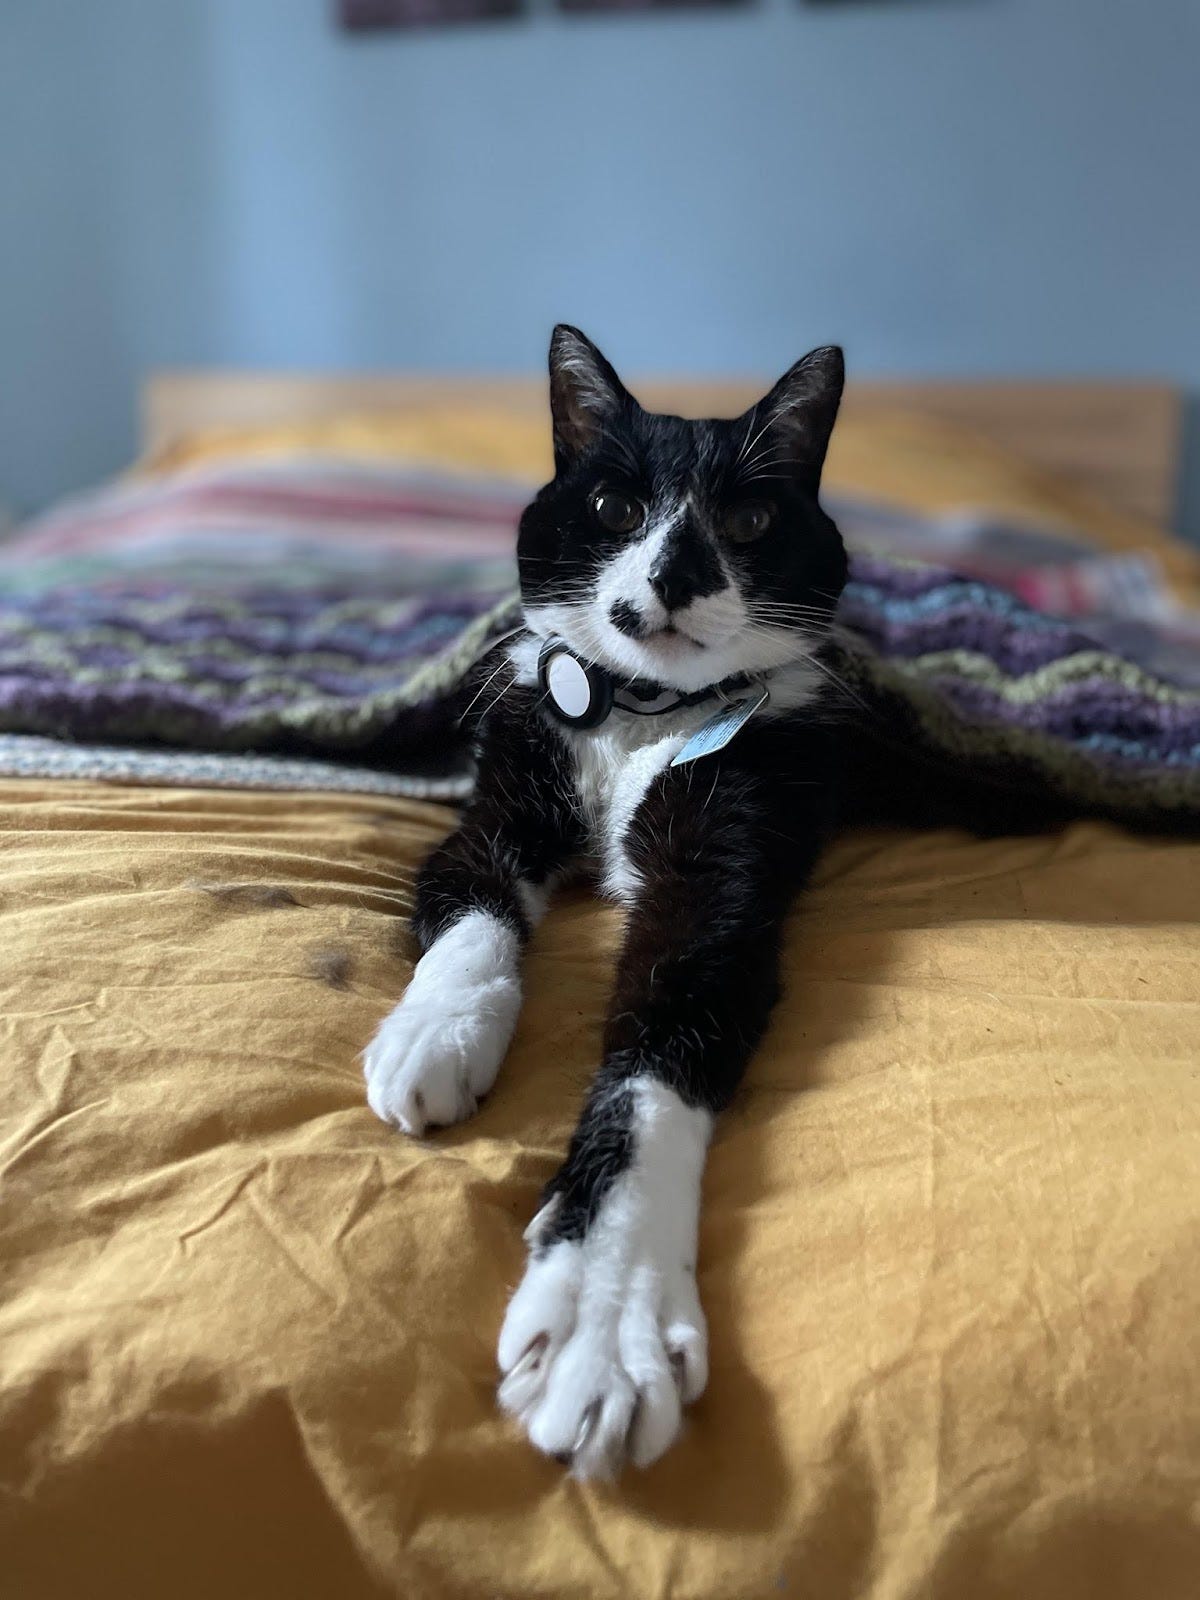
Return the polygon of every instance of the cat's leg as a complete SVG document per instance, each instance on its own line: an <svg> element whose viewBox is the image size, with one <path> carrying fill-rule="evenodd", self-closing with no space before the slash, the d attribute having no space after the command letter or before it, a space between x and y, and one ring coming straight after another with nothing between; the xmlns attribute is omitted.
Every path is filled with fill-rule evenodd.
<svg viewBox="0 0 1200 1600"><path fill-rule="evenodd" d="M780 856L775 816L765 815L753 786L737 780L715 784L674 773L659 781L634 818L626 849L641 888L631 914L605 1037L603 1059L562 1168L548 1186L543 1207L527 1232L531 1259L507 1312L499 1343L500 1403L519 1420L533 1443L586 1477L610 1475L628 1458L643 1466L660 1456L680 1431L683 1407L701 1393L707 1380L707 1334L694 1277L701 1180L713 1119L731 1095L766 1026L777 993L780 932L791 886L803 878L817 851L818 833Z"/></svg>
<svg viewBox="0 0 1200 1600"><path fill-rule="evenodd" d="M628 1458L645 1467L666 1450L680 1431L683 1406L698 1397L708 1381L707 1333L695 1278L700 1184L713 1115L652 1073L629 1075L607 1060L589 1096L567 1160L527 1234L531 1258L506 1314L499 1342L500 1405L518 1419L533 1444L585 1478L613 1476Z"/></svg>
<svg viewBox="0 0 1200 1600"><path fill-rule="evenodd" d="M368 1102L377 1115L410 1135L467 1118L492 1085L514 1030L521 1001L520 958L524 944L543 913L551 883L579 850L583 835L560 772L561 746L537 723L503 727L481 751L475 796L461 826L433 853L419 874L413 926L422 953L404 997L381 1024L363 1056Z"/></svg>

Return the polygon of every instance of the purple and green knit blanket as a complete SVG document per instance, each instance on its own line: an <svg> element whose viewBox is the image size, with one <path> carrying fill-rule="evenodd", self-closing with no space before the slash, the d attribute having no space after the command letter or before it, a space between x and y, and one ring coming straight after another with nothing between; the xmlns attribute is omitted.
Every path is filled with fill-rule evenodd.
<svg viewBox="0 0 1200 1600"><path fill-rule="evenodd" d="M387 766L394 791L426 793L430 771L452 774L446 793L463 789L455 726L456 690L487 641L513 626L511 541L523 488L511 484L450 482L395 469L294 462L197 473L163 482L126 484L74 504L0 548L0 770L92 771L62 753L87 751L105 772L104 749L123 746L132 776L161 776L167 750L202 752L221 782L272 783L270 758L287 757L289 773L319 760L364 775ZM936 567L859 550L841 609L837 671L863 714L884 735L981 770L1006 773L1086 810L1172 824L1200 810L1200 692L1152 672L995 586ZM181 781L199 781L185 762Z"/></svg>

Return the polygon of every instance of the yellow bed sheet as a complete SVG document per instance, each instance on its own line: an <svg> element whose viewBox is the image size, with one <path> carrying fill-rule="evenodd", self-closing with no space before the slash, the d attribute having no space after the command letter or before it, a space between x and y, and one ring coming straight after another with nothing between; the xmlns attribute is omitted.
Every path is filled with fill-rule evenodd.
<svg viewBox="0 0 1200 1600"><path fill-rule="evenodd" d="M952 833L860 835L837 844L789 927L787 995L741 1097L719 1127L706 1179L699 1276L712 1331L712 1379L680 1446L649 1473L583 1489L531 1451L493 1409L493 1344L539 1188L560 1158L595 1054L620 919L583 893L564 897L533 941L526 1008L510 1060L477 1120L418 1144L387 1131L365 1108L356 1056L411 971L402 929L416 863L454 820L445 809L377 799L0 782L0 1596L262 1600L620 1596L707 1600L1190 1600L1200 1592L1200 850L1082 824L1055 838L980 843ZM858 420L849 411L830 455L830 486L934 511L963 503L1087 527L1100 545L1156 548L1181 594L1197 593L1195 559L1154 530L1098 507L955 433L899 414ZM526 473L540 465L545 432L522 418L456 412L192 439L157 470L225 454L322 447Z"/></svg>
<svg viewBox="0 0 1200 1600"><path fill-rule="evenodd" d="M1084 824L1058 837L979 844L955 834L855 836L834 847L788 932L788 993L743 1094L719 1128L706 1180L699 1275L712 1333L712 1380L680 1446L656 1468L610 1487L579 1487L530 1449L493 1410L494 1335L522 1259L521 1230L564 1145L597 1045L619 918L581 893L564 898L533 941L525 1016L496 1090L472 1123L417 1144L387 1131L364 1106L356 1055L411 970L398 932L418 859L452 822L442 808L368 798L266 795L0 782L0 1275L0 1594L75 1597L599 1596L912 1600L1182 1600L1200 1593L1200 1023L1196 925L1200 852Z"/></svg>

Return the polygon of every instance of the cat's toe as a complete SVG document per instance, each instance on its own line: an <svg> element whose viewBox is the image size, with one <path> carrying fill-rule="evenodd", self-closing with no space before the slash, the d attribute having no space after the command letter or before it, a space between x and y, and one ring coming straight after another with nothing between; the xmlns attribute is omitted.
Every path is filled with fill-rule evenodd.
<svg viewBox="0 0 1200 1600"><path fill-rule="evenodd" d="M520 983L515 964L519 946L516 934L485 913L472 911L434 942L417 965L405 997L382 1021L363 1058L369 1105L381 1119L409 1134L420 1135L429 1128L460 1122L474 1113L479 1099L491 1089L515 1027L520 1003Z"/></svg>
<svg viewBox="0 0 1200 1600"><path fill-rule="evenodd" d="M475 1112L479 1098L493 1083L506 1039L496 1039L471 1019L450 1015L429 1016L422 1008L401 1003L382 1024L363 1057L368 1103L377 1116L408 1134L419 1137L430 1128L460 1122Z"/></svg>
<svg viewBox="0 0 1200 1600"><path fill-rule="evenodd" d="M582 1479L613 1478L626 1460L628 1438L638 1403L638 1392L606 1338L595 1336L595 1331L582 1327L553 1362L543 1398L526 1423L529 1440L539 1449L569 1467L573 1476Z"/></svg>
<svg viewBox="0 0 1200 1600"><path fill-rule="evenodd" d="M532 1443L585 1479L613 1477L627 1460L645 1467L664 1453L681 1432L684 1404L699 1395L706 1379L705 1330L691 1270L681 1263L659 1263L644 1248L631 1255L611 1240L559 1241L532 1259L507 1313L497 1354L504 1377L498 1394L501 1406L517 1418Z"/></svg>

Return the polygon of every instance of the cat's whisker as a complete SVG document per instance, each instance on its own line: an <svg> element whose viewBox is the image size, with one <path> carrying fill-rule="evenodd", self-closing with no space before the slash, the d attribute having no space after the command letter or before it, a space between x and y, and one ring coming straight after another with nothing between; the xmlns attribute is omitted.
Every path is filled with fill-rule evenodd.
<svg viewBox="0 0 1200 1600"><path fill-rule="evenodd" d="M743 488L759 482L781 481L785 482L791 480L791 474L783 472L760 471L739 479L739 486Z"/></svg>
<svg viewBox="0 0 1200 1600"><path fill-rule="evenodd" d="M752 620L771 624L777 626L801 625L814 623L826 624L832 621L833 613L825 609L815 609L804 611L761 611L756 608L752 614Z"/></svg>
<svg viewBox="0 0 1200 1600"><path fill-rule="evenodd" d="M743 442L734 463L735 467L742 460L746 453L749 443L751 431L754 427L758 412L757 404L750 410L746 433L743 438Z"/></svg>
<svg viewBox="0 0 1200 1600"><path fill-rule="evenodd" d="M740 465L739 476L744 482L746 476L754 472L756 468L787 465L792 458L786 453L770 458L767 453L769 446L753 458Z"/></svg>
<svg viewBox="0 0 1200 1600"><path fill-rule="evenodd" d="M806 651L801 659L816 669L861 709L867 712L870 708L854 688L849 684L825 661L815 654ZM744 633L752 638L761 637L764 641L777 642L782 629L776 627L764 626L750 622Z"/></svg>
<svg viewBox="0 0 1200 1600"><path fill-rule="evenodd" d="M829 631L826 619L808 619L800 622L790 621L785 623L775 622L748 622L743 629L743 634L757 635L777 642L791 635L803 638L824 637Z"/></svg>
<svg viewBox="0 0 1200 1600"><path fill-rule="evenodd" d="M516 678L515 676L505 683L489 704L486 711L483 715L485 717L490 717L505 696L516 684Z"/></svg>
<svg viewBox="0 0 1200 1600"><path fill-rule="evenodd" d="M512 665L506 652L500 662L493 670L462 713L460 720L465 720L478 701L504 669Z"/></svg>
<svg viewBox="0 0 1200 1600"><path fill-rule="evenodd" d="M734 464L739 465L750 453L767 432L779 419L789 407L790 401L783 400L772 409L754 437L745 444ZM756 417L758 408L756 406L752 415L752 422Z"/></svg>
<svg viewBox="0 0 1200 1600"><path fill-rule="evenodd" d="M786 600L764 596L756 598L753 602L754 610L777 611L789 613L808 613L819 612L829 615L834 608L831 604L816 605L808 601Z"/></svg>
<svg viewBox="0 0 1200 1600"><path fill-rule="evenodd" d="M788 452L780 448L781 441L774 439L766 441L756 450L737 463L739 468L746 469L756 462L769 459L788 460Z"/></svg>
<svg viewBox="0 0 1200 1600"><path fill-rule="evenodd" d="M864 712L869 712L870 708L860 695L826 662L813 654L806 658L807 662L819 671L851 700Z"/></svg>

